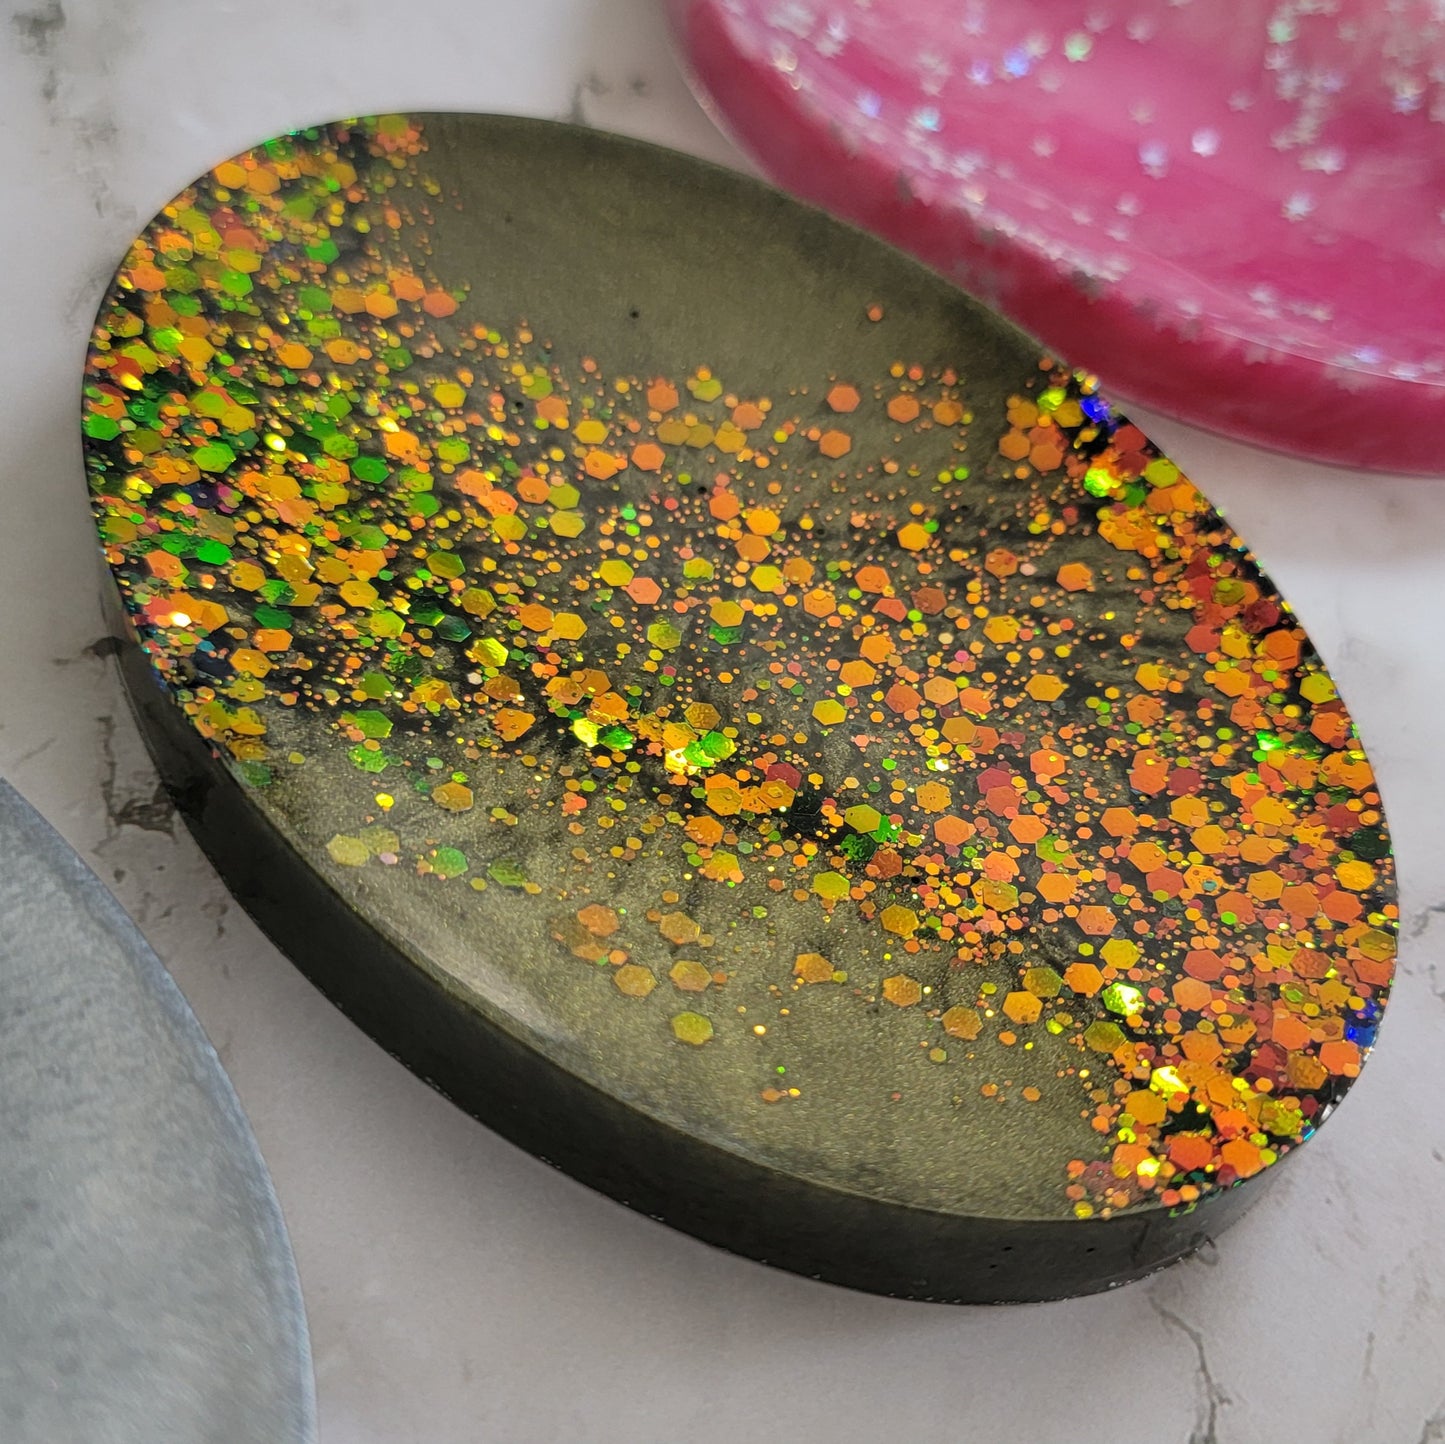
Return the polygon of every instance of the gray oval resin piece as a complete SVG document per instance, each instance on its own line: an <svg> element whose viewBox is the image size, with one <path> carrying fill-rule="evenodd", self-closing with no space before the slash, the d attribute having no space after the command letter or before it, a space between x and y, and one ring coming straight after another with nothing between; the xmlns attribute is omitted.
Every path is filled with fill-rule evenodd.
<svg viewBox="0 0 1445 1444"><path fill-rule="evenodd" d="M176 985L122 909L75 853L6 783L0 782L0 1196L0 1435L7 1444L301 1444L316 1438L308 1336L292 1254L272 1185L232 1086Z"/></svg>

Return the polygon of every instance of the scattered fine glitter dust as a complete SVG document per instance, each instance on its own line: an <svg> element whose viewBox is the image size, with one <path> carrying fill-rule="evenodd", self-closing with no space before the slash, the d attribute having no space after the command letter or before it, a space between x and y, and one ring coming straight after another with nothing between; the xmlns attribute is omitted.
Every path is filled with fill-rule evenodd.
<svg viewBox="0 0 1445 1444"><path fill-rule="evenodd" d="M1080 376L1042 359L1000 408L975 414L968 353L950 368L917 363L900 332L895 364L872 375L800 374L784 394L760 395L746 374L715 374L702 327L689 368L621 375L473 299L484 278L442 271L431 241L436 213L455 202L428 170L429 123L392 115L292 134L221 165L167 207L133 246L103 307L89 357L83 418L95 515L130 617L156 673L273 825L364 914L400 916L417 951L519 1027L564 1033L580 1070L701 1131L786 1155L790 1113L812 1113L815 1132L913 1129L921 1199L987 1195L995 1185L964 1135L1043 1160L1028 1211L1079 1219L1147 1205L1181 1208L1263 1170L1311 1134L1361 1068L1391 983L1397 914L1380 798L1347 712L1289 609L1192 484ZM838 321L890 341L888 294ZM832 1168L825 1144L794 1167Z"/></svg>

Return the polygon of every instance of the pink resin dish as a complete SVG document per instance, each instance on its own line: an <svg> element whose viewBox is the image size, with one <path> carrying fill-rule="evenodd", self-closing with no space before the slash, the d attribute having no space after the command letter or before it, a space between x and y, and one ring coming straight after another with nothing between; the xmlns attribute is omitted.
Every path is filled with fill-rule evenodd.
<svg viewBox="0 0 1445 1444"><path fill-rule="evenodd" d="M1208 428L1312 458L1387 471L1445 474L1445 9L1430 0L1241 0L1229 5L1146 0L673 0L674 18L695 83L723 125L780 185L891 240L992 304L1119 394Z"/></svg>

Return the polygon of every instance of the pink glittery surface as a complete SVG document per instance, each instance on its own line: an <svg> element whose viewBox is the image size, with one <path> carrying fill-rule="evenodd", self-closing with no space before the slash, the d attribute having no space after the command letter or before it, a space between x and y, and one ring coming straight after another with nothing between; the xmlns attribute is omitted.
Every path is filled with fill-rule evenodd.
<svg viewBox="0 0 1445 1444"><path fill-rule="evenodd" d="M1144 0L1122 5L1045 0L673 0L674 17L695 82L726 127L780 184L905 248L992 304L1120 394L1207 427L1309 457L1384 470L1445 474L1445 6L1437 0L1239 0L1231 5Z"/></svg>

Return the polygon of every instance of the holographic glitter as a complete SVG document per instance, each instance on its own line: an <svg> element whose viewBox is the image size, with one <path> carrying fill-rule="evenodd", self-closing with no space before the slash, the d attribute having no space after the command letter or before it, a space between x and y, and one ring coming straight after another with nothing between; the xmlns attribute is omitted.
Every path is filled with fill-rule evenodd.
<svg viewBox="0 0 1445 1444"><path fill-rule="evenodd" d="M1027 1109L1050 1109L1074 1130L1045 1183L1044 1213L1085 1218L1153 1203L1177 1210L1263 1170L1310 1134L1360 1069L1390 987L1396 916L1391 859L1374 779L1342 703L1299 626L1243 545L1174 465L1104 402L1093 379L1043 359L998 414L976 415L965 368L899 358L878 375L799 375L788 394L758 395L745 374L713 374L703 336L689 371L615 375L533 331L524 316L479 314L474 276L433 273L429 226L450 195L430 176L422 123L386 117L293 134L220 166L166 208L133 247L104 306L89 357L83 419L95 516L133 627L169 694L306 859L369 916L405 897L437 967L531 1028L564 986L587 1021L588 1070L617 1089L633 1056L662 1070L647 1103L722 1137L748 1111L838 1110L850 1129L921 1099L944 1120L1024 1109L1007 1147L1029 1148ZM745 1091L703 1085L717 1056L745 1056ZM846 321L888 330L888 295ZM832 1053L814 1042L826 1025L850 1042Z"/></svg>

